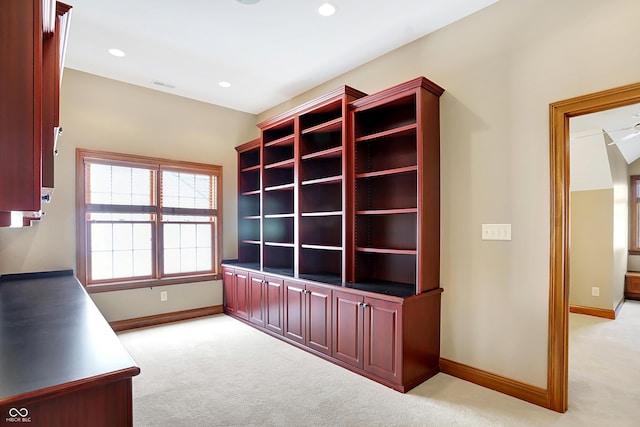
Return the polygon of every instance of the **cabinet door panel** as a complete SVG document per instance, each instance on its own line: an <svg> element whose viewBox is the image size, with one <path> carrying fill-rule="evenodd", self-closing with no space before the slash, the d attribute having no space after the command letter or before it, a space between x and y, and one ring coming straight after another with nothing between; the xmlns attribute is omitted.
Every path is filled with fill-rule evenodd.
<svg viewBox="0 0 640 427"><path fill-rule="evenodd" d="M307 295L307 346L324 354L331 355L331 290L310 285L306 285Z"/></svg>
<svg viewBox="0 0 640 427"><path fill-rule="evenodd" d="M264 288L263 284L264 280L262 275L259 276L251 274L249 276L249 318L250 322L263 327L265 323L264 321L263 298Z"/></svg>
<svg viewBox="0 0 640 427"><path fill-rule="evenodd" d="M264 306L265 318L265 327L270 330L279 334L283 334L283 281L280 279L265 277L265 302Z"/></svg>
<svg viewBox="0 0 640 427"><path fill-rule="evenodd" d="M231 269L223 268L224 309L227 314L235 314L237 305L236 298L236 284L235 271Z"/></svg>
<svg viewBox="0 0 640 427"><path fill-rule="evenodd" d="M304 286L298 284L285 281L284 284L284 336L293 341L303 344L305 343L305 299Z"/></svg>
<svg viewBox="0 0 640 427"><path fill-rule="evenodd" d="M401 344L401 305L386 301L365 298L364 323L364 369L383 378L399 383L401 379L401 359L402 355Z"/></svg>
<svg viewBox="0 0 640 427"><path fill-rule="evenodd" d="M0 169L2 180L0 187L0 211L40 211L41 172L42 92L42 2L30 0L2 1L0 17L0 67L2 74L0 82Z"/></svg>
<svg viewBox="0 0 640 427"><path fill-rule="evenodd" d="M248 277L246 272L236 270L236 277L235 275L236 283L236 315L246 320L250 319L249 318L249 288Z"/></svg>
<svg viewBox="0 0 640 427"><path fill-rule="evenodd" d="M362 313L361 303L363 302L363 298L352 294L334 291L333 304L333 326L334 340L333 357L354 366L362 368L363 364L362 355L363 348Z"/></svg>

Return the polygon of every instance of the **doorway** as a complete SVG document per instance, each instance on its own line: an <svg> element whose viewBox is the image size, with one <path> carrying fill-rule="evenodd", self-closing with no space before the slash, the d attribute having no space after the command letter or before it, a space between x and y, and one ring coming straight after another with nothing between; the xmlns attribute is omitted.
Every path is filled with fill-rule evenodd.
<svg viewBox="0 0 640 427"><path fill-rule="evenodd" d="M550 244L550 271L548 361L547 396L547 407L559 412L566 412L568 404L568 325L569 303L569 217L569 124L570 118L624 106L640 102L640 83L630 85L565 100L550 104L550 150L551 196L550 213L551 217Z"/></svg>

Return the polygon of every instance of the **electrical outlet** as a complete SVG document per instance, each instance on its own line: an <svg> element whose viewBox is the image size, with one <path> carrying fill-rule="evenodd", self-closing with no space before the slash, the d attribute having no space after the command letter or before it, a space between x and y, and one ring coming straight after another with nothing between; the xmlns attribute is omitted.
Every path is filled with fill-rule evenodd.
<svg viewBox="0 0 640 427"><path fill-rule="evenodd" d="M596 297L600 296L600 288L598 287L592 287L592 296Z"/></svg>
<svg viewBox="0 0 640 427"><path fill-rule="evenodd" d="M168 297L168 295L167 291L161 291L160 294L160 300L163 301L167 301Z"/></svg>

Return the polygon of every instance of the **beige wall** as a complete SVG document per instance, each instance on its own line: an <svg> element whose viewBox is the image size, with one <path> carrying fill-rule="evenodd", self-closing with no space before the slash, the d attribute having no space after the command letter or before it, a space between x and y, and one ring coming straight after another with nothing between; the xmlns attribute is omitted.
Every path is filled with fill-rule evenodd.
<svg viewBox="0 0 640 427"><path fill-rule="evenodd" d="M549 284L550 228L549 103L639 81L640 56L636 54L640 31L636 21L640 13L640 2L633 0L502 0L488 8L328 82L289 102L260 115L261 120L343 84L371 93L421 75L428 77L447 90L441 99L441 163L442 167L441 200L441 284L444 289L442 320L442 357L541 387L546 388ZM480 241L481 223L512 223L513 240L509 242Z"/></svg>
<svg viewBox="0 0 640 427"><path fill-rule="evenodd" d="M614 223L614 212L613 207L614 193L613 189L576 191L571 193L570 218L571 223L570 260L570 305L598 308L612 310L612 283L614 254L613 247ZM600 296L592 296L592 287L599 287Z"/></svg>
<svg viewBox="0 0 640 427"><path fill-rule="evenodd" d="M55 188L52 202L42 208L46 211L43 221L31 227L22 229L0 229L0 274L75 268L75 147L128 153L223 165L223 257L236 257L236 157L235 146L257 136L256 116L98 77L66 68L64 75L61 97L61 121L64 131L59 140L59 152L55 165ZM161 303L158 288L95 294L91 295L107 319L111 321L220 304L222 300L221 281L168 286L161 289L168 290L168 301Z"/></svg>
<svg viewBox="0 0 640 427"><path fill-rule="evenodd" d="M605 134L590 131L586 137L581 137L571 141L570 159L571 163L570 248L570 296L569 301L571 305L614 310L623 297L625 274L627 270L628 242L628 196L629 188L628 165L616 145L609 145L611 138ZM592 294L592 287L600 288L598 297Z"/></svg>

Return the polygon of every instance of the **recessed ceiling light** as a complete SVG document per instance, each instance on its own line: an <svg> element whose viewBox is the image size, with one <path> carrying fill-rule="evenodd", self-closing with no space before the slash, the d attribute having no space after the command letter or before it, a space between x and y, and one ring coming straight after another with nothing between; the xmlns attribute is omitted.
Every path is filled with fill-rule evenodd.
<svg viewBox="0 0 640 427"><path fill-rule="evenodd" d="M117 57L121 57L125 56L125 54L122 50L113 48L108 50L108 52L112 55Z"/></svg>
<svg viewBox="0 0 640 427"><path fill-rule="evenodd" d="M331 16L335 14L337 10L337 6L334 3L330 2L324 2L318 9L318 13L321 15L326 17Z"/></svg>
<svg viewBox="0 0 640 427"><path fill-rule="evenodd" d="M220 87L227 88L231 87L231 83L226 81L220 81L219 84Z"/></svg>
<svg viewBox="0 0 640 427"><path fill-rule="evenodd" d="M253 5L259 2L261 0L235 0L239 3L246 5Z"/></svg>

